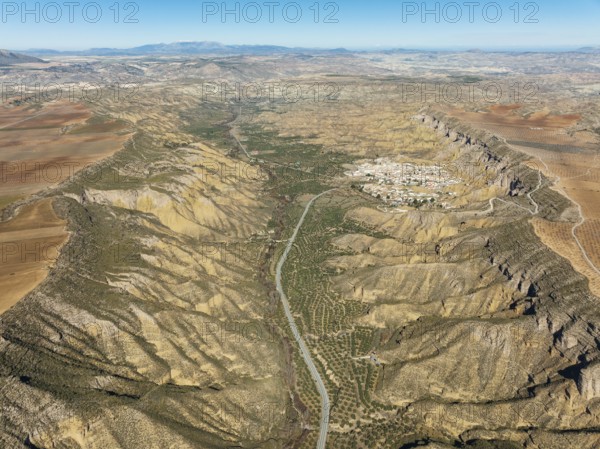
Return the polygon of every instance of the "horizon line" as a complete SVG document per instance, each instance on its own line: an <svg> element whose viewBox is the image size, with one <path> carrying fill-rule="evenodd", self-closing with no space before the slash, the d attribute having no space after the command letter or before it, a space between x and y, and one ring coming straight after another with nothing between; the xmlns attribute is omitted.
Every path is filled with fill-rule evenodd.
<svg viewBox="0 0 600 449"><path fill-rule="evenodd" d="M85 48L51 48L43 47L20 49L10 49L9 51L26 53L27 52L37 52L50 51L62 53L75 52L84 52L102 49L122 51L135 49L146 46L158 45L191 44L212 44L216 47L221 46L225 48L230 47L276 47L294 50L310 50L325 51L342 50L358 52L373 52L397 50L414 51L459 51L463 52L474 51L502 52L505 51L534 51L557 52L573 50L590 49L600 49L600 44L584 44L576 45L550 44L542 46L484 46L480 47L464 46L432 46L416 47L397 45L353 46L345 47L335 46L331 47L323 46L316 47L296 46L266 43L260 44L254 44L224 43L216 41L174 41L170 42L148 43L131 46L115 47L107 47L97 46Z"/></svg>

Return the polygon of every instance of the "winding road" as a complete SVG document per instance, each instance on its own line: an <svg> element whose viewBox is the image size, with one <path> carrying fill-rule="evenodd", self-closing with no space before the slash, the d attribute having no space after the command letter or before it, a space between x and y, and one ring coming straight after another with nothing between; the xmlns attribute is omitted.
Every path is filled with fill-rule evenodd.
<svg viewBox="0 0 600 449"><path fill-rule="evenodd" d="M321 193L312 198L307 204L301 217L285 249L276 266L276 288L281 298L285 313L295 339L300 347L301 354L314 380L321 397L321 402L322 406L319 437L317 444L317 449L325 449L328 427L330 408L330 401L323 381L318 371L295 323L290 307L288 299L285 294L282 285L281 279L283 266L292 247L299 231L312 204L320 197L336 189L332 189Z"/></svg>
<svg viewBox="0 0 600 449"><path fill-rule="evenodd" d="M572 227L571 232L572 236L588 266L598 274L600 274L600 270L592 261L583 245L580 241L577 235L577 229L583 225L586 220L581 204L580 204L572 198L560 184L561 178L550 170L547 164L540 156L536 156L536 159L540 161L544 166L548 174L554 175L553 183L563 196L564 196L576 206L579 212L580 220ZM536 215L540 209L531 196L536 191L541 187L541 170L538 169L539 182L537 188L528 194L529 199L534 202L535 209L535 213L532 212L532 215ZM516 151L520 151L510 145L504 137L501 138L508 147ZM578 176L584 176L592 170L588 168L588 172ZM594 161L596 161L598 155L594 155Z"/></svg>

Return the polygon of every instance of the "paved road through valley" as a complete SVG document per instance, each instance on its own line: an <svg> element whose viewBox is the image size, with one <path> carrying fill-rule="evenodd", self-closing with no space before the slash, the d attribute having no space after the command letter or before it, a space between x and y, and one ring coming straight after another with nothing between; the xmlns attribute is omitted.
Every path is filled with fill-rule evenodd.
<svg viewBox="0 0 600 449"><path fill-rule="evenodd" d="M281 281L282 273L282 268L293 245L299 231L311 206L318 198L336 189L332 189L321 193L311 199L306 206L302 215L283 253L278 262L276 269L276 288L281 298L285 313L295 339L300 347L301 354L315 382L321 398L322 407L319 438L317 444L317 449L325 449L328 429L330 402L325 386L308 350L296 325L292 314L288 300L284 292Z"/></svg>

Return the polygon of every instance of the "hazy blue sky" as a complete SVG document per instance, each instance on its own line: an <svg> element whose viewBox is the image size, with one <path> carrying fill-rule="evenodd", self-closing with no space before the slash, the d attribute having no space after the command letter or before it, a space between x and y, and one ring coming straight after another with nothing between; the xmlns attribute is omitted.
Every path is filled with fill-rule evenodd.
<svg viewBox="0 0 600 449"><path fill-rule="evenodd" d="M578 0L576 4L558 0L478 2L448 1L405 2L394 0L320 2L310 1L289 2L285 1L227 1L208 2L175 0L169 1L146 0L135 2L122 1L72 2L71 7L60 0L55 2L35 1L1 2L0 47L19 50L31 48L80 49L94 47L128 47L151 43L183 41L216 41L228 44L272 44L290 46L363 48L386 47L425 48L523 48L574 47L600 44L600 0ZM439 4L439 15L432 13L421 17L422 8L434 10ZM239 4L239 14L232 13L222 17L223 7L234 11ZM23 6L33 11L24 15ZM36 2L40 5L39 14L35 12ZM262 16L257 20L258 4ZM298 10L302 15L296 22Z"/></svg>

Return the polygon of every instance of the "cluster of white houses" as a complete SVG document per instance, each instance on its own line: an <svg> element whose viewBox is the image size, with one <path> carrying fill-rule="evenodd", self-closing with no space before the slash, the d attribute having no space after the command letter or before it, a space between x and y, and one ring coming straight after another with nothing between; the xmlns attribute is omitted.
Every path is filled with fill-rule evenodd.
<svg viewBox="0 0 600 449"><path fill-rule="evenodd" d="M394 206L406 205L413 206L419 206L427 203L432 204L437 202L441 207L447 207L447 203L440 203L440 198L444 193L451 196L453 192L443 192L447 187L461 183L460 179L455 177L441 165L428 165L416 163L398 163L385 158L379 158L372 162L367 162L357 166L355 170L346 172L346 175L356 179L358 183L357 187L363 191L383 200L387 205Z"/></svg>

